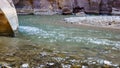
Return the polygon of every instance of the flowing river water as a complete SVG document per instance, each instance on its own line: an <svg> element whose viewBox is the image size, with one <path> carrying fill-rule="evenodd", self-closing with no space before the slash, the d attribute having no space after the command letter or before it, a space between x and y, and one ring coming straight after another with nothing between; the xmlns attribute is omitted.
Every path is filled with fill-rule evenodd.
<svg viewBox="0 0 120 68"><path fill-rule="evenodd" d="M14 67L18 67L25 66L25 64L30 67L36 68L40 67L38 68L120 68L120 30L109 29L101 28L94 28L90 27L78 26L70 24L61 23L61 20L63 20L63 18L70 17L70 16L55 15L51 16L42 16L24 15L19 15L19 22L20 24L18 32L16 35L16 38L12 38L0 37L0 64L6 63L6 64L10 65L14 68Z"/></svg>

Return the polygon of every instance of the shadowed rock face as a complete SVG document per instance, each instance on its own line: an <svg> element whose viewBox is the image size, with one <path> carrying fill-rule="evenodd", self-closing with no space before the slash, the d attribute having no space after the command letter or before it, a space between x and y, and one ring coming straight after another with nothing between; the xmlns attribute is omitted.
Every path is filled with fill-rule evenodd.
<svg viewBox="0 0 120 68"><path fill-rule="evenodd" d="M51 15L55 13L53 12L57 9L56 6L57 6L55 1L47 0L34 0L33 3L33 10L34 8L33 13L37 15L37 14L44 15Z"/></svg>
<svg viewBox="0 0 120 68"><path fill-rule="evenodd" d="M101 0L100 7L100 13L105 14L110 14L112 11L112 5L113 1L111 0Z"/></svg>
<svg viewBox="0 0 120 68"><path fill-rule="evenodd" d="M13 0L14 4L17 4L19 1L20 0Z"/></svg>
<svg viewBox="0 0 120 68"><path fill-rule="evenodd" d="M120 9L120 0L115 0L113 3L113 7L116 8Z"/></svg>
<svg viewBox="0 0 120 68"><path fill-rule="evenodd" d="M99 14L100 6L101 0L89 0L88 3L89 6L88 7L86 11L88 13L95 13ZM84 7L85 7L85 6L84 5Z"/></svg>
<svg viewBox="0 0 120 68"><path fill-rule="evenodd" d="M66 14L68 13L69 14L73 12L75 10L72 10L76 7L80 7L81 8L82 7L86 13L91 13L100 14L98 13L107 14L111 14L112 10L112 7L119 8L120 0L114 0L116 1L112 0L13 0L15 5L18 10L19 7L19 11L26 12L25 10L30 10L31 12L31 9L39 9L43 11L49 11L61 13L66 13ZM82 9L78 9L80 10ZM28 11L27 12L28 14Z"/></svg>
<svg viewBox="0 0 120 68"><path fill-rule="evenodd" d="M20 12L27 13L31 13L31 11L33 8L33 1L31 0L13 0L14 3L18 13Z"/></svg>

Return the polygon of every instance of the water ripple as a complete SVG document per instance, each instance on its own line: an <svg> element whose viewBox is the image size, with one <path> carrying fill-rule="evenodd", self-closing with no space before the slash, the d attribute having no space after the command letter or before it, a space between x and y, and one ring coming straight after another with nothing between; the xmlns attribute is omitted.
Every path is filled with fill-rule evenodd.
<svg viewBox="0 0 120 68"><path fill-rule="evenodd" d="M71 43L69 42L78 43L84 43L88 45L90 44L99 45L109 45L113 46L120 47L120 41L115 41L109 40L106 38L102 39L98 37L99 38L95 37L84 37L76 35L74 35L75 32L74 31L69 33L68 34L69 30L60 29L62 30L58 29L57 30L55 29L49 31L35 27L27 26L20 26L19 29L19 31L27 34L32 36L33 35L37 37L38 37L38 41L40 39L45 39L46 41L53 42L51 43L56 42L58 42L56 41ZM94 31L89 31L92 32ZM47 37L47 40L46 39Z"/></svg>

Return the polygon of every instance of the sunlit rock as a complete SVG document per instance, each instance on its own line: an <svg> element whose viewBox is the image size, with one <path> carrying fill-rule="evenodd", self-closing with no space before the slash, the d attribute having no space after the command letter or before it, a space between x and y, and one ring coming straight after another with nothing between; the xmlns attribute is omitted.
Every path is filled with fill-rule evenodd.
<svg viewBox="0 0 120 68"><path fill-rule="evenodd" d="M88 66L84 66L83 64L82 68L88 68Z"/></svg>
<svg viewBox="0 0 120 68"><path fill-rule="evenodd" d="M29 68L29 64L27 62L26 64L23 64L22 63L21 68Z"/></svg>
<svg viewBox="0 0 120 68"><path fill-rule="evenodd" d="M18 20L15 8L12 1L10 0L2 0L0 3L0 14L1 18L0 16L0 21L1 25L0 23L1 28L0 26L0 31L3 35L14 36L14 32L12 31L16 31L18 27ZM5 4L6 4L6 5L5 6Z"/></svg>

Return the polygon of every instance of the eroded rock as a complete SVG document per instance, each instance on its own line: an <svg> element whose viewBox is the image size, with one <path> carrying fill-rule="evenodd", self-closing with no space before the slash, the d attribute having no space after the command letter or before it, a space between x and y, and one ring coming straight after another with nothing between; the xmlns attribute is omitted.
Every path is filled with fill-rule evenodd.
<svg viewBox="0 0 120 68"><path fill-rule="evenodd" d="M102 14L111 14L112 10L112 8L120 9L119 6L120 0L114 0L116 1L112 0L13 0L14 3L17 9L18 13L24 13L22 14L27 13L25 14L35 13L36 15L38 14L45 15L43 14L48 15L58 14L56 13L60 14L64 13L62 14L72 14L73 11L74 13L74 8L78 7L83 9L79 9L79 10L78 12L82 12L80 11L81 10L87 13L97 14L101 13ZM118 10L117 12L119 12Z"/></svg>

